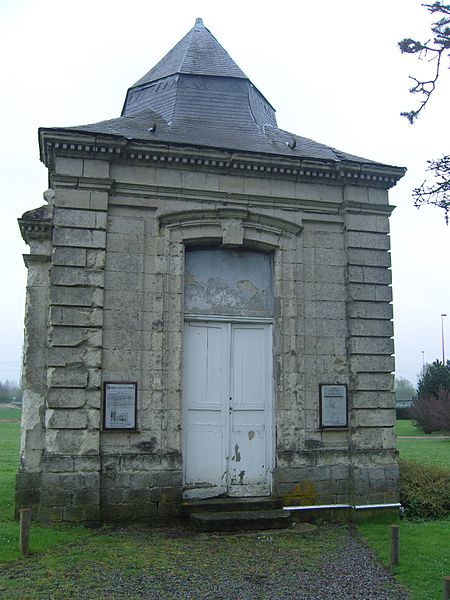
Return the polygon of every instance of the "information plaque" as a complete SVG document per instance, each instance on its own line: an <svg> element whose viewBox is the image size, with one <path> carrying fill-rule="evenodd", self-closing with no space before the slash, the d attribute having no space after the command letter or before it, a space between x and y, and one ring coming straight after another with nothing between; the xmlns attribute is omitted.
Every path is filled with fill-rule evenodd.
<svg viewBox="0 0 450 600"><path fill-rule="evenodd" d="M134 430L136 427L137 387L137 383L133 382L104 382L103 409L103 426L105 430Z"/></svg>
<svg viewBox="0 0 450 600"><path fill-rule="evenodd" d="M320 424L322 428L327 428L348 427L348 413L347 386L344 384L320 384Z"/></svg>

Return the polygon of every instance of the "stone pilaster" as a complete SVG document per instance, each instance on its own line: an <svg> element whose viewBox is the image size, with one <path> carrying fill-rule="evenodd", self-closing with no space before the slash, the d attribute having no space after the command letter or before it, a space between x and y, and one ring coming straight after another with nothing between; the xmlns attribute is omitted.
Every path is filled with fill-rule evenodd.
<svg viewBox="0 0 450 600"><path fill-rule="evenodd" d="M100 487L100 462L99 444L100 430L102 345L106 232L109 181L109 165L107 161L61 158L56 159L56 172L53 179L54 193L53 238L50 275L46 410L45 419L45 453L43 465L40 519L45 520L90 521L99 519Z"/></svg>
<svg viewBox="0 0 450 600"><path fill-rule="evenodd" d="M20 456L20 465L16 480L16 511L23 507L32 508L34 514L37 514L40 501L41 467L44 450L45 426L45 417L47 346L48 309L51 224L52 206L46 206L25 213L19 222L23 238L30 246L30 254L24 256L24 262L28 269L25 315L25 331L23 353L22 386L24 391L23 398Z"/></svg>
<svg viewBox="0 0 450 600"><path fill-rule="evenodd" d="M395 447L395 413L393 391L394 351L393 340L391 272L389 229L388 217L391 209L387 204L387 192L380 190L371 190L367 193L368 203L356 206L354 202L349 202L345 212L345 237L346 241L348 290L347 315L349 328L348 347L350 378L349 392L350 402L350 458L352 473L352 502L357 504L394 502L398 500L398 470Z"/></svg>

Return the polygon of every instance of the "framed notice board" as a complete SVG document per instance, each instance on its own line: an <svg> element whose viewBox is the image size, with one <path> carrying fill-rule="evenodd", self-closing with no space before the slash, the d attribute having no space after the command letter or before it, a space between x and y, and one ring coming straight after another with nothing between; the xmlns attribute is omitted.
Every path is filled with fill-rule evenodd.
<svg viewBox="0 0 450 600"><path fill-rule="evenodd" d="M103 387L103 430L136 430L137 401L137 382L104 382Z"/></svg>
<svg viewBox="0 0 450 600"><path fill-rule="evenodd" d="M348 427L348 405L347 388L346 384L320 384L319 388L320 400L320 428L331 428Z"/></svg>

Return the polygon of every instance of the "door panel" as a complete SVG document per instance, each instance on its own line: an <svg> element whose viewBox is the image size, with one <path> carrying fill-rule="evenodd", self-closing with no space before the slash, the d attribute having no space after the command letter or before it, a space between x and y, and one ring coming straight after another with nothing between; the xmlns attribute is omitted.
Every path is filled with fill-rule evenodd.
<svg viewBox="0 0 450 600"><path fill-rule="evenodd" d="M223 407L227 397L229 373L229 361L226 352L228 344L228 328L226 324L187 323L185 328L184 343L183 395L184 407L184 483L187 497L203 497L223 494L226 490L226 476L225 445L226 423Z"/></svg>
<svg viewBox="0 0 450 600"><path fill-rule="evenodd" d="M270 494L272 438L271 390L272 384L271 325L191 322L186 323L184 341L183 396L183 450L185 497L210 497L227 493L232 496L254 496Z"/></svg>
<svg viewBox="0 0 450 600"><path fill-rule="evenodd" d="M270 426L267 421L270 417L270 389L271 381L270 364L270 325L240 325L234 324L232 328L231 341L231 417L230 444L228 472L229 495L250 496L270 494L269 475Z"/></svg>

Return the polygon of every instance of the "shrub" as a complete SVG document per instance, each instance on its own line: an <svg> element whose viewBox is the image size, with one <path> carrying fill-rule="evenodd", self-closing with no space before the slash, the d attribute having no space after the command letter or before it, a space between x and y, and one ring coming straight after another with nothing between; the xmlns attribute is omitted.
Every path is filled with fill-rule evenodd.
<svg viewBox="0 0 450 600"><path fill-rule="evenodd" d="M420 464L413 461L400 460L400 501L405 511L406 516L412 518L423 518L437 519L446 517L450 512L450 471L434 466Z"/></svg>
<svg viewBox="0 0 450 600"><path fill-rule="evenodd" d="M399 420L410 420L411 418L411 409L408 407L396 407L396 419Z"/></svg>
<svg viewBox="0 0 450 600"><path fill-rule="evenodd" d="M430 433L434 431L446 430L450 430L450 392L446 389L440 388L436 396L431 394L423 396L419 396L415 399L411 408L411 416L426 433Z"/></svg>
<svg viewBox="0 0 450 600"><path fill-rule="evenodd" d="M421 377L419 378L417 390L418 396L428 397L432 395L437 397L440 389L450 390L450 360L446 360L446 364L436 359L433 363L427 364Z"/></svg>

